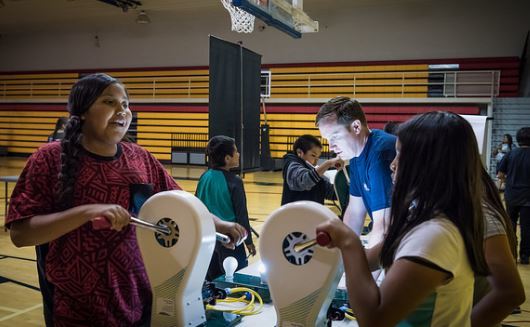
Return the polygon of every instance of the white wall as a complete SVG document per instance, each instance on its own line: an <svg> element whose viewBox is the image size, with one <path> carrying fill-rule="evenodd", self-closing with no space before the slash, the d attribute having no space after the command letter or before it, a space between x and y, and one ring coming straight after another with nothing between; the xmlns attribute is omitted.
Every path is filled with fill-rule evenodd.
<svg viewBox="0 0 530 327"><path fill-rule="evenodd" d="M44 25L41 31L0 33L0 71L103 68L182 66L208 65L208 34L212 34L229 41L243 41L244 46L263 55L262 63L396 60L442 58L520 56L526 34L530 27L530 1L526 0L471 0L423 1L417 0L383 1L371 6L370 1L344 0L322 0L312 8L305 5L309 15L320 22L320 33L306 34L300 39L294 39L270 27L247 35L231 32L228 14L220 5L202 13L177 16L166 12L155 12L150 14L153 23L146 25L138 25L132 20L103 23L99 22L89 27L76 27L75 19L58 29L47 29ZM98 34L100 41L100 48L95 46L94 36Z"/></svg>

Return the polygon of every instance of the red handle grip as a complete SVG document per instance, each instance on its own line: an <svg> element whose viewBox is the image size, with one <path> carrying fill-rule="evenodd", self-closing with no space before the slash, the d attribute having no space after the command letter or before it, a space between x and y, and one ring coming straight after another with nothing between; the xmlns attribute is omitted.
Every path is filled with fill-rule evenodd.
<svg viewBox="0 0 530 327"><path fill-rule="evenodd" d="M94 230L110 229L112 225L111 224L106 217L100 216L101 217L96 217L91 220L92 226Z"/></svg>
<svg viewBox="0 0 530 327"><path fill-rule="evenodd" d="M331 238L329 234L326 232L318 232L318 233L316 237L317 244L318 244L321 246L326 246L331 242Z"/></svg>

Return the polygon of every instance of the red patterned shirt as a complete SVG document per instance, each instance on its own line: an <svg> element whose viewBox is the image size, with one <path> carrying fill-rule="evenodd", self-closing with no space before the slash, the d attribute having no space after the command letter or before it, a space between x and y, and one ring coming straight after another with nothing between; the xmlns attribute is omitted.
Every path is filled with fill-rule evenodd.
<svg viewBox="0 0 530 327"><path fill-rule="evenodd" d="M135 326L149 321L151 302L151 290L136 238L135 227L130 225L119 232L111 230L95 230L87 223L49 243L49 251L46 257L45 268L47 282L53 284L53 318L55 326ZM74 206L99 203L118 204L125 208L131 208L131 190L134 186L151 184L153 193L179 188L163 166L148 152L135 144L122 142L118 146L118 151L114 157L102 157L83 151L77 173L74 195ZM43 146L29 158L27 163L12 194L7 221L8 227L13 221L58 212L60 207L57 202L61 147L58 141Z"/></svg>

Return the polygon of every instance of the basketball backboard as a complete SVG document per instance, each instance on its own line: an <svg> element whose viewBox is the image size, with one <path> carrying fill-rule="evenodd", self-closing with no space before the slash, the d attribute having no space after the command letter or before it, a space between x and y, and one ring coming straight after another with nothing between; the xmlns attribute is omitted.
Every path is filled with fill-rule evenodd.
<svg viewBox="0 0 530 327"><path fill-rule="evenodd" d="M276 28L290 35L295 38L300 38L303 33L318 32L318 22L311 19L303 10L303 0L232 0L232 5L241 9L255 16L267 24Z"/></svg>

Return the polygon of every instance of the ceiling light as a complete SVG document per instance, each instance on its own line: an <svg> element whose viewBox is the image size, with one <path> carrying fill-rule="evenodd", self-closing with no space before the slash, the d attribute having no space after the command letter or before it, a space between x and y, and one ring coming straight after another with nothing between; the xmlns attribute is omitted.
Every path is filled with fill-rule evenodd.
<svg viewBox="0 0 530 327"><path fill-rule="evenodd" d="M151 23L151 21L149 17L146 13L146 12L142 10L138 15L138 17L136 19L136 23L141 24L147 24Z"/></svg>

